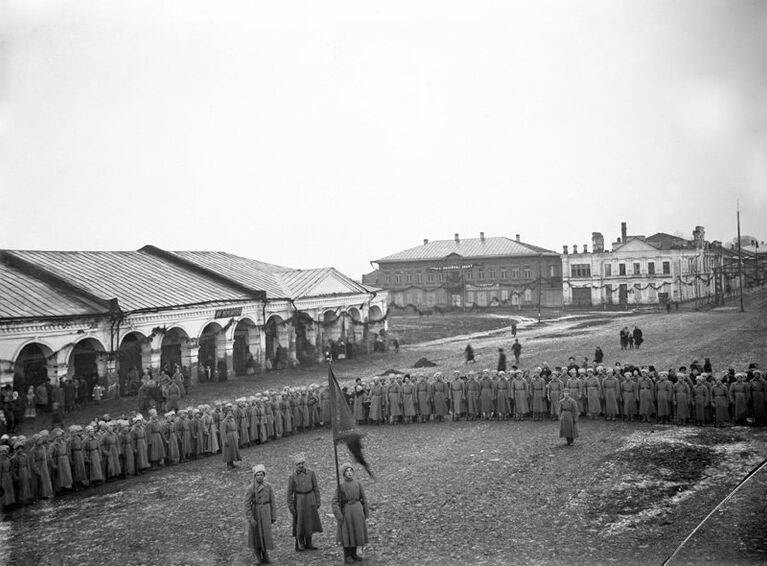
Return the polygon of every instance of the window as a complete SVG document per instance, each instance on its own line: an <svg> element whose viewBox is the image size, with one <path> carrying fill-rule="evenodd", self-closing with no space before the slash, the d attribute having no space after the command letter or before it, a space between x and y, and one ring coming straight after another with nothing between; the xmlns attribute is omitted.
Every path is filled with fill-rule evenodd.
<svg viewBox="0 0 767 566"><path fill-rule="evenodd" d="M419 284L423 282L423 274L419 272L419 273L416 274L416 280Z"/></svg>
<svg viewBox="0 0 767 566"><path fill-rule="evenodd" d="M633 274L636 275L640 275L641 271L641 267L640 263L633 263Z"/></svg>
<svg viewBox="0 0 767 566"><path fill-rule="evenodd" d="M670 273L670 262L663 262L662 265L662 271L664 275L669 275Z"/></svg>
<svg viewBox="0 0 767 566"><path fill-rule="evenodd" d="M651 275L655 275L655 263L653 262L648 262L648 274Z"/></svg>
<svg viewBox="0 0 767 566"><path fill-rule="evenodd" d="M507 279L508 279L508 273L506 269L502 269L500 273L500 278L504 280Z"/></svg>
<svg viewBox="0 0 767 566"><path fill-rule="evenodd" d="M397 284L401 284L401 274L396 274L395 277L395 283Z"/></svg>
<svg viewBox="0 0 767 566"><path fill-rule="evenodd" d="M550 265L549 268L549 277L556 277L557 275L557 267L554 265Z"/></svg>
<svg viewBox="0 0 767 566"><path fill-rule="evenodd" d="M446 280L446 276L445 272L440 272L439 277L439 281L443 282Z"/></svg>
<svg viewBox="0 0 767 566"><path fill-rule="evenodd" d="M505 302L506 301L508 300L509 296L509 291L506 289L502 289L501 292L501 300Z"/></svg>
<svg viewBox="0 0 767 566"><path fill-rule="evenodd" d="M511 270L511 278L514 279L519 279L520 277L520 271L518 267L512 267Z"/></svg>
<svg viewBox="0 0 767 566"><path fill-rule="evenodd" d="M528 266L523 266L523 278L526 279L532 279L532 272L530 267Z"/></svg>
<svg viewBox="0 0 767 566"><path fill-rule="evenodd" d="M485 276L484 271L480 270L478 273L478 279L480 280L484 280L485 278Z"/></svg>
<svg viewBox="0 0 767 566"><path fill-rule="evenodd" d="M524 299L526 303L528 303L532 302L532 290L528 288L529 289L525 289L524 294Z"/></svg>
<svg viewBox="0 0 767 566"><path fill-rule="evenodd" d="M571 276L574 278L586 278L591 276L590 264L575 264L571 266Z"/></svg>
<svg viewBox="0 0 767 566"><path fill-rule="evenodd" d="M470 281L473 280L473 272L472 270L468 270L467 272L466 270L466 280Z"/></svg>
<svg viewBox="0 0 767 566"><path fill-rule="evenodd" d="M626 268L625 264L619 264L619 275L624 276L626 275Z"/></svg>
<svg viewBox="0 0 767 566"><path fill-rule="evenodd" d="M496 278L496 271L494 270L490 270L489 272L489 276L490 280L495 280Z"/></svg>
<svg viewBox="0 0 767 566"><path fill-rule="evenodd" d="M392 283L391 282L391 275L387 274L385 277L385 282L388 284Z"/></svg>
<svg viewBox="0 0 767 566"><path fill-rule="evenodd" d="M427 281L430 282L434 282L434 274L433 272L429 272L427 275Z"/></svg>
<svg viewBox="0 0 767 566"><path fill-rule="evenodd" d="M604 276L607 277L611 277L612 275L612 265L608 263L609 264L604 264L603 269L604 267Z"/></svg>
<svg viewBox="0 0 767 566"><path fill-rule="evenodd" d="M412 275L411 273L407 273L405 277L406 282L408 283L412 283Z"/></svg>

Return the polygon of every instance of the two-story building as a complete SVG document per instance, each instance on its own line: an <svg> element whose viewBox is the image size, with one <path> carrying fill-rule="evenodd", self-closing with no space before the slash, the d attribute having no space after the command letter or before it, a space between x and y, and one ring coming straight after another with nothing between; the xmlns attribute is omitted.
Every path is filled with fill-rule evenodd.
<svg viewBox="0 0 767 566"><path fill-rule="evenodd" d="M564 306L596 306L626 308L631 305L653 305L700 300L716 302L738 289L738 281L731 267L732 252L722 247L720 242L706 242L704 227L696 226L691 240L663 233L658 233L648 237L641 235L628 235L625 221L621 225L621 235L609 251L605 249L603 235L598 232L592 232L592 251L588 252L588 245L583 245L579 253L578 245L573 245L572 252L564 245L562 258Z"/></svg>
<svg viewBox="0 0 767 566"><path fill-rule="evenodd" d="M521 241L518 234L515 239L503 237L486 237L482 231L479 238L462 239L457 232L452 240L425 241L420 245L373 261L379 266L374 278L378 286L388 291L391 303L402 307L411 305L419 309L433 307L512 306L520 308L539 304L545 307L558 307L562 305L561 281L561 261L558 253Z"/></svg>

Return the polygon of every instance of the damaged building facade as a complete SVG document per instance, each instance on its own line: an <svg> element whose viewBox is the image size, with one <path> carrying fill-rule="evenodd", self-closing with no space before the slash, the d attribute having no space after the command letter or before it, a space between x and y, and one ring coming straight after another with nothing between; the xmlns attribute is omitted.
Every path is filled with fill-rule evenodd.
<svg viewBox="0 0 767 566"><path fill-rule="evenodd" d="M660 232L648 237L641 235L628 235L626 223L622 222L620 235L609 250L605 248L603 235L597 231L592 233L591 252L588 245L563 246L562 265L563 278L562 287L564 305L578 307L595 306L625 308L634 305L660 305L698 301L718 303L738 290L737 265L733 266L733 252L723 247L721 242L706 242L704 227L696 225L691 240Z"/></svg>

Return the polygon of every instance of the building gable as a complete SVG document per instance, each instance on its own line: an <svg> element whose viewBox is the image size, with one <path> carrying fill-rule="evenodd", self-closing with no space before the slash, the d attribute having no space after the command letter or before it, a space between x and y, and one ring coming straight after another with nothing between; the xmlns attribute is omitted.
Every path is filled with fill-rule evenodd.
<svg viewBox="0 0 767 566"><path fill-rule="evenodd" d="M639 238L629 238L627 242L614 247L613 252L657 252L658 250L656 247Z"/></svg>

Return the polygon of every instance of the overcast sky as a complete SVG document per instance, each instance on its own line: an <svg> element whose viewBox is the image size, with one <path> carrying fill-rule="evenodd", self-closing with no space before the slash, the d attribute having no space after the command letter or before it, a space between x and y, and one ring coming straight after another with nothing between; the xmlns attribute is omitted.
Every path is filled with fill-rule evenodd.
<svg viewBox="0 0 767 566"><path fill-rule="evenodd" d="M355 279L373 269L368 262L433 239L507 235L560 252L563 244L591 244L591 231L600 231L612 243L625 220L630 234L677 233L690 237L695 225L704 225L709 240L735 237L736 200L740 199L742 230L764 240L767 211L767 2L763 0L519 1L209 1L84 1L0 0L0 249L136 249L150 243L170 250L221 250L295 268L334 266Z"/></svg>

